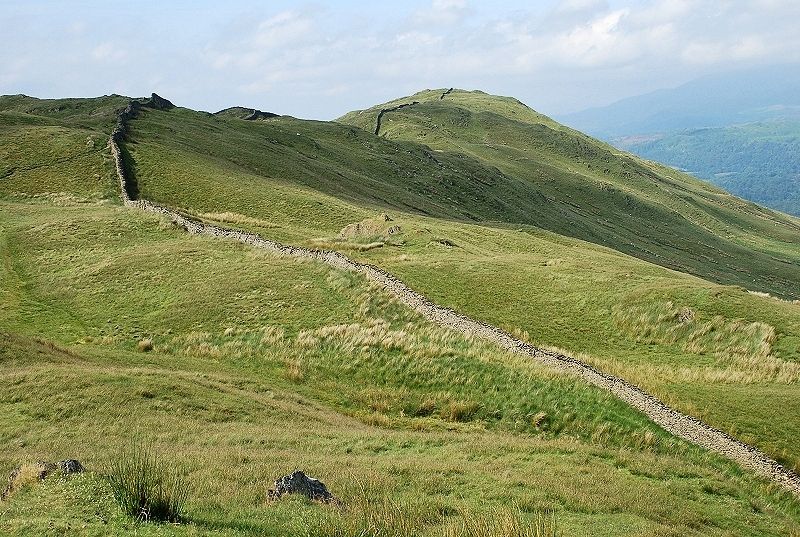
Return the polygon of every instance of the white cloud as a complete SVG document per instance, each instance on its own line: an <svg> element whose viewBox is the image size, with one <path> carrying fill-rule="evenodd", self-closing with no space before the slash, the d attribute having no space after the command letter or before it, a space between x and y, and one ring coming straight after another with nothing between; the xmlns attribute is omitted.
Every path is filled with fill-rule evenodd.
<svg viewBox="0 0 800 537"><path fill-rule="evenodd" d="M78 6L51 8L52 14L41 15L44 8L20 7L12 14L0 13L10 33L0 55L2 89L14 93L25 87L50 92L51 96L74 94L79 90L100 95L118 83L139 94L155 81L167 88L182 88L203 106L226 105L238 94L245 105L259 106L259 99L286 107L285 113L335 115L358 103L366 106L374 98L389 98L423 87L459 86L513 94L535 107L560 110L596 104L667 85L675 85L710 71L768 62L800 61L800 2L796 0L568 0L531 3L517 0L494 4L461 0L432 0L422 5L328 3L278 9L272 3L220 4L212 9L187 11L166 2L158 19L150 16L146 0L143 8L131 13L124 28L115 27L118 9L83 10ZM11 69L13 59L23 57L32 61Z"/></svg>

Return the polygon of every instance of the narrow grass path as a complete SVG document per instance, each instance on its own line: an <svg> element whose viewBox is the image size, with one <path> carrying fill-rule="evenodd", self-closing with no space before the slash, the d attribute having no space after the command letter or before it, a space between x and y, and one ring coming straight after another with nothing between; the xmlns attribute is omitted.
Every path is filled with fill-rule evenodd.
<svg viewBox="0 0 800 537"><path fill-rule="evenodd" d="M401 302L436 324L490 341L505 349L534 359L543 364L563 372L577 376L595 386L610 392L623 401L646 415L655 423L676 436L723 456L756 473L771 480L800 497L800 476L772 459L756 448L704 423L698 419L678 412L645 391L621 378L602 372L590 365L569 356L539 348L520 340L503 330L436 304L410 288L397 278L385 271L372 265L356 262L338 252L290 246L252 234L233 229L204 224L168 208L143 200L130 198L125 166L119 144L124 140L126 121L135 117L139 102L120 112L118 123L108 142L116 168L122 200L126 206L162 215L169 218L192 234L203 234L237 241L281 255L314 260L342 270L356 272L381 286Z"/></svg>

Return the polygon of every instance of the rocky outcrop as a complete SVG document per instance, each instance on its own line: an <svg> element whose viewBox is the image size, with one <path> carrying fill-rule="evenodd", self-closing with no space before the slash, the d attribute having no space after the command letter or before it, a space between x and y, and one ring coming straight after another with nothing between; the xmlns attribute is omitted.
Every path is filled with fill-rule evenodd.
<svg viewBox="0 0 800 537"><path fill-rule="evenodd" d="M300 494L312 500L327 503L338 503L335 497L330 493L325 485L320 480L309 477L302 471L297 470L292 473L282 477L275 481L274 488L268 491L268 498L274 500L278 499L285 494Z"/></svg>
<svg viewBox="0 0 800 537"><path fill-rule="evenodd" d="M169 110L175 107L173 103L166 99L160 96L153 92L150 99L144 103L144 106L158 110Z"/></svg>
<svg viewBox="0 0 800 537"><path fill-rule="evenodd" d="M290 246L251 233L205 224L165 207L143 200L131 200L127 194L125 169L122 165L117 139L112 135L109 144L117 166L121 195L125 205L165 216L186 229L189 233L207 235L234 240L281 255L318 261L337 269L360 273L368 280L379 285L401 302L435 324L492 342L503 349L526 356L554 369L578 377L593 385L609 392L646 415L655 423L676 436L728 458L800 496L800 476L772 459L756 448L704 423L697 418L680 413L640 388L621 378L601 371L590 365L570 356L540 348L516 338L506 331L434 303L389 273L375 266L354 261L339 252ZM393 109L415 104L411 103Z"/></svg>
<svg viewBox="0 0 800 537"><path fill-rule="evenodd" d="M250 121L255 120L262 120L276 117L280 117L279 114L272 113L250 108L248 108L237 106L232 107L221 110L213 114L215 116L219 116L232 117Z"/></svg>
<svg viewBox="0 0 800 537"><path fill-rule="evenodd" d="M251 121L254 120L260 120L267 119L275 117L278 117L278 114L273 113L269 112L264 112L259 110L253 109L251 113L242 119Z"/></svg>
<svg viewBox="0 0 800 537"><path fill-rule="evenodd" d="M376 121L376 125L374 134L378 135L380 131L381 123L384 114L390 112L398 110L415 105L420 103L417 101L412 101L414 102L402 104L392 107L380 110L377 116Z"/></svg>
<svg viewBox="0 0 800 537"><path fill-rule="evenodd" d="M57 465L60 471L65 474L83 473L85 469L81 463L77 460L73 459L67 459L58 462Z"/></svg>

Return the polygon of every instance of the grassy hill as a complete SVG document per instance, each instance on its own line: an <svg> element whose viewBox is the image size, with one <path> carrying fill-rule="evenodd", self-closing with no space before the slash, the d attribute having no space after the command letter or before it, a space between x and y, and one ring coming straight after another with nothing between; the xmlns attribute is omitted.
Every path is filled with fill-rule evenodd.
<svg viewBox="0 0 800 537"><path fill-rule="evenodd" d="M90 103L70 117L47 116L35 99L12 105L0 98L0 148L13 172L0 179L0 357L6 389L0 397L3 472L21 460L77 456L91 468L102 468L134 434L145 436L176 461L187 463L193 490L185 526L135 525L116 511L104 482L96 474L28 487L0 506L0 528L7 534L37 534L82 520L84 534L110 533L256 535L356 535L370 516L432 536L470 516L494 516L492 509L517 504L525 521L552 509L564 535L774 535L798 532L798 501L718 458L672 438L608 394L543 369L490 346L432 326L355 276L310 263L283 259L227 242L187 235L164 220L118 207L107 150L84 151L88 138L111 130L114 115L93 115ZM178 109L144 112L132 125L127 148L142 197L291 243L331 247L391 270L431 298L543 344L585 353L584 359L639 383L673 404L745 439L796 468L799 313L796 305L666 269L613 249L528 223L530 200L517 199L541 187L501 159L487 159L469 141L463 151L376 136L356 126L280 118L252 121ZM772 235L755 228L757 209L721 194L737 211L714 206L699 183L676 174L670 179L685 188L682 206L714 207L704 223L731 225L732 242L796 259L794 245L781 237L795 221L774 220ZM264 492L272 479L297 467L321 478L351 507L343 511L298 501L264 504ZM588 140L530 111L518 111L512 100L474 94L501 124L516 111L560 140ZM73 171L61 171L50 133L56 127L65 154L82 163ZM553 170L571 161L559 140L549 158ZM51 166L52 173L40 175L21 171L24 162ZM153 340L152 352L136 352L143 339Z"/></svg>
<svg viewBox="0 0 800 537"><path fill-rule="evenodd" d="M752 442L794 468L800 461L794 441L797 422L783 410L796 407L798 311L795 305L752 295L740 288L724 287L655 267L609 249L548 232L531 225L489 220L482 222L457 216L467 208L489 214L496 206L477 196L465 196L469 174L426 158L426 152L442 163L464 154L412 142L376 138L363 129L279 117L264 122L224 121L186 110L146 111L131 125L129 148L142 196L208 219L251 229L282 241L339 249L392 271L439 302L512 331L527 332L536 343L565 348L644 386L685 411ZM719 273L720 265L731 266L737 281L751 281L759 260L786 276L784 288L796 291L796 236L791 233L796 221L715 191L695 179L667 170L661 188L650 187L649 195L664 200L658 211L671 204L685 213L627 223L629 229L612 220L597 234L610 239L622 232L641 243L643 234L654 249L667 250L658 243L662 235L674 235L693 250L705 271ZM539 211L552 211L551 204L525 203L509 182L562 190L552 205L570 205L565 193L582 178L581 190L591 185L566 155L551 157L554 178L536 183L499 171L496 183L474 182L508 204ZM446 98L476 98L498 109L495 119L513 115L515 100L454 91ZM340 230L389 210L395 221L382 228L373 221L362 227L374 230L350 236ZM590 141L527 110L522 119L542 122L541 129ZM615 164L613 150L599 145L613 166L637 165L644 175L647 165L627 156ZM734 337L741 321L755 332L743 348ZM751 397L766 397L775 404L753 415ZM678 321L682 307L694 311L696 322L689 328ZM619 207L600 205L584 192L584 200L601 210L626 215ZM467 154L470 170L492 170L478 158ZM568 235L573 221L561 215L554 225ZM430 107L442 106L439 92L429 92ZM402 109L405 115L423 105L426 93L413 96L422 104ZM334 164L356 153L351 168ZM429 173L450 173L452 186ZM404 232L390 237L385 232L394 223ZM765 234L759 214L774 220ZM391 166L400 161L406 174L392 174ZM645 319L637 324L625 312L636 311ZM713 244L739 253L714 254ZM385 128L391 128L394 112L384 115ZM609 178L622 186L629 178L623 175ZM711 230L727 226L725 236L712 235ZM363 170L367 189L353 170ZM372 114L360 113L365 129ZM637 176L632 186L651 184ZM420 215L420 209L446 218ZM628 186L632 206L639 204ZM497 205L497 215L511 210ZM441 143L456 143L450 134ZM678 221L674 230L663 222Z"/></svg>
<svg viewBox="0 0 800 537"><path fill-rule="evenodd" d="M616 145L641 156L687 170L698 177L705 179L739 196L796 216L800 215L800 131L800 119L784 119L743 124L726 127L700 129L649 137L631 137L614 140Z"/></svg>
<svg viewBox="0 0 800 537"><path fill-rule="evenodd" d="M525 223L606 246L657 264L716 281L797 298L800 269L796 260L800 252L800 222L733 197L702 182L657 165L634 158L586 136L554 123L512 99L456 90L440 99L440 92L422 92L404 100L420 104L385 115L382 137L422 142L438 151L466 153L525 183L523 189L511 185L506 196L517 201L521 211L508 213L502 220L511 223ZM340 121L368 127L373 116L391 103L344 116Z"/></svg>

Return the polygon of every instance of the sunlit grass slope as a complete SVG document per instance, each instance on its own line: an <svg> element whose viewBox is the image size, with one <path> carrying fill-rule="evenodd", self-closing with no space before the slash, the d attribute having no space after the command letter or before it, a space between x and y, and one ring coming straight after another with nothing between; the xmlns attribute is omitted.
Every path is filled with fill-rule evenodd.
<svg viewBox="0 0 800 537"><path fill-rule="evenodd" d="M34 535L55 531L99 535L138 531L141 535L343 535L342 528L361 530L369 517L394 527L385 535L399 535L397 527L432 536L470 516L513 504L521 509L525 520L552 509L564 535L784 535L799 531L797 502L723 460L673 439L609 395L569 378L560 377L493 347L430 325L357 277L313 263L280 258L233 243L188 235L159 218L116 207L62 200L55 206L52 201L0 202L0 360L4 389L0 393L0 469L5 473L20 461L77 456L90 469L100 470L133 435L149 440L171 460L187 465L192 491L185 525L136 525L120 514L104 481L96 473L67 480L55 476L19 491L0 507L0 533ZM269 504L263 500L271 479L299 467L323 479L346 504L345 510L292 500ZM143 338L154 342L150 353L136 352Z"/></svg>
<svg viewBox="0 0 800 537"><path fill-rule="evenodd" d="M445 153L456 152L473 157L526 184L525 190L515 189L515 194L525 206L522 214L508 213L502 221L526 223L617 249L641 259L717 281L796 298L800 297L800 221L742 200L682 173L626 155L599 141L562 126L533 111L515 99L456 89L441 99L442 90L422 92L394 102L346 115L338 121L372 130L379 110L397 102L419 101L419 104L384 114L380 135L388 139L415 141Z"/></svg>
<svg viewBox="0 0 800 537"><path fill-rule="evenodd" d="M103 97L92 99L65 99L43 100L19 95L15 96L0 96L0 196L15 195L108 199L116 197L114 182L110 180L113 172L105 145L115 120L115 111L127 103L128 98L117 96Z"/></svg>
<svg viewBox="0 0 800 537"><path fill-rule="evenodd" d="M0 461L3 472L20 460L77 456L96 466L108 457L137 429L189 464L198 490L190 506L191 525L174 531L250 534L269 531L304 536L319 517L343 527L350 516L300 503L265 506L260 502L269 480L298 466L323 477L361 512L380 509L362 505L344 467L354 465L358 479L374 481L375 498L389 495L412 526L432 535L463 513L515 502L527 513L553 508L566 535L793 534L798 517L796 503L777 496L731 466L668 437L609 396L544 371L497 350L433 328L353 277L310 264L279 259L236 245L183 234L163 221L108 205L116 184L99 141L90 159L73 174L54 164L52 174L0 182L0 318L2 370L9 387L0 437L10 448ZM289 242L336 248L392 271L436 301L508 329L539 344L562 347L642 385L679 408L700 416L798 469L797 373L800 320L799 306L663 269L610 249L523 224L476 225L509 207L484 202L492 196L518 204L512 193L495 188L511 177L474 158L454 155L443 171L441 153L413 143L377 139L357 128L283 118L252 122L179 110L147 111L133 125L129 149L143 196L225 224L246 228ZM101 482L91 477L66 483L56 480L23 492L0 511L1 531L39 535L52 519L63 527L74 509L88 517L89 533L104 534L96 525L104 516L118 534L131 528L115 514ZM43 130L24 146L16 129L26 123L59 130L64 154L84 152L88 137L112 128L113 113L100 120L48 118L33 110L14 113L12 129L0 128L0 151L13 156L0 164L8 168L54 161ZM760 235L741 221L735 239L792 260L794 246L779 235ZM458 192L487 196L466 211L469 196L451 197L434 175L446 173ZM34 516L40 504L60 506L50 518ZM134 352L142 339L153 339L153 353ZM342 133L354 133L356 144L343 141ZM462 160L475 174L459 172ZM405 183L391 175L406 170Z"/></svg>

